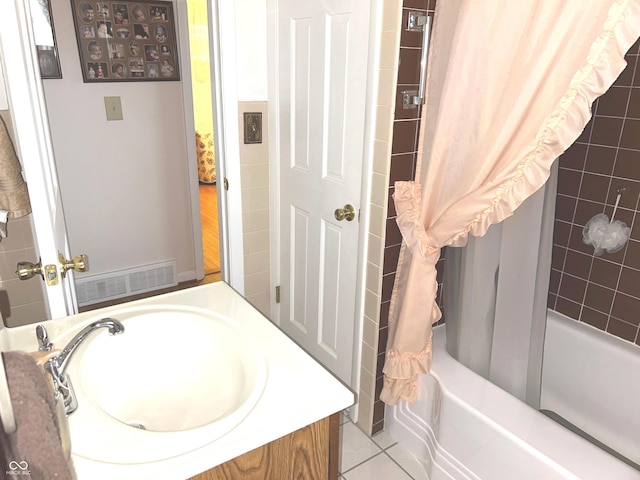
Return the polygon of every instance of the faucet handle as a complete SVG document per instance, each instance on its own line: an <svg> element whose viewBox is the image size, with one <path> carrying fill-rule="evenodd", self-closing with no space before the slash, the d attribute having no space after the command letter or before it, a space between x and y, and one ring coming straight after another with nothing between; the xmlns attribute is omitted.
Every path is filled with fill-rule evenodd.
<svg viewBox="0 0 640 480"><path fill-rule="evenodd" d="M38 350L41 351L51 351L53 348L53 344L54 343L50 342L46 328L42 325L36 325L36 336L38 340L39 347Z"/></svg>

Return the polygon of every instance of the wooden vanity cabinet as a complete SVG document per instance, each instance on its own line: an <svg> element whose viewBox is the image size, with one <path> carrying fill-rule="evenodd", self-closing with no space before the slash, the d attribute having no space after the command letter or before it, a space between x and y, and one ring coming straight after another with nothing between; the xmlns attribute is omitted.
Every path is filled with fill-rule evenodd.
<svg viewBox="0 0 640 480"><path fill-rule="evenodd" d="M193 477L189 480L329 480L337 480L339 472L339 452L340 448L339 433L340 414L336 413L285 436L253 450Z"/></svg>

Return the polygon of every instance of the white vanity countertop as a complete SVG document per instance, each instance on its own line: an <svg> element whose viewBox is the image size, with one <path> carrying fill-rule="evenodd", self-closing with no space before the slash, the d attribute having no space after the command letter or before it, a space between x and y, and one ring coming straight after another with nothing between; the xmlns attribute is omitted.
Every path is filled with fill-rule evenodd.
<svg viewBox="0 0 640 480"><path fill-rule="evenodd" d="M268 375L266 386L258 403L240 424L220 438L195 450L175 457L149 463L123 465L95 461L72 454L78 480L127 479L182 480L200 473L346 408L354 403L355 397L352 391L308 355L238 294L226 284L220 282L182 290L129 303L125 306L183 305L215 311L234 319L253 332L260 343L267 361ZM47 328L51 340L59 349L65 344L55 341L63 332L66 341L83 326L98 318L104 317L126 305L122 304L43 323ZM9 350L36 351L35 325L2 330L1 334L5 339ZM158 346L158 363L170 362L172 353L170 346ZM70 420L72 451L74 439L88 439L86 428L81 434L73 434L79 428L87 427L74 425L72 413ZM176 328L181 327L177 318Z"/></svg>

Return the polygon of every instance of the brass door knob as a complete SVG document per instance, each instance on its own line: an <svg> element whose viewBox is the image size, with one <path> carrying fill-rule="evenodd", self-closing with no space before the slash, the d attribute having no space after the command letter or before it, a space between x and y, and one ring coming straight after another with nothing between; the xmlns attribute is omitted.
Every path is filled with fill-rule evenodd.
<svg viewBox="0 0 640 480"><path fill-rule="evenodd" d="M341 221L345 220L350 221L354 220L355 216L355 210L353 206L347 203L343 208L339 208L335 210L334 215L337 221Z"/></svg>
<svg viewBox="0 0 640 480"><path fill-rule="evenodd" d="M87 269L88 257L84 254L73 257L71 260L66 260L63 254L60 252L58 258L61 265L60 269L61 271L61 276L64 278L68 270L72 269L79 272L85 272Z"/></svg>
<svg viewBox="0 0 640 480"><path fill-rule="evenodd" d="M40 260L35 264L31 262L24 261L17 264L17 268L16 273L20 280L27 280L38 274L44 279L44 273L43 273L41 260Z"/></svg>

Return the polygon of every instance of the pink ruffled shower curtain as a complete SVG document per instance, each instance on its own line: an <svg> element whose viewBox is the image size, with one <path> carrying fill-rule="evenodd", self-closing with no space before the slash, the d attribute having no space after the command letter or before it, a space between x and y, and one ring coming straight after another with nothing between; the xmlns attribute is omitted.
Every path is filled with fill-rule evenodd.
<svg viewBox="0 0 640 480"><path fill-rule="evenodd" d="M483 236L490 225L501 222L546 182L552 163L579 135L591 117L591 103L606 91L625 67L624 55L640 34L640 0L443 0L438 3L431 43L426 103L421 121L421 163L416 174L417 182L396 182L394 198L398 223L403 239L391 304L383 390L380 398L389 405L402 400L417 400L417 375L429 372L431 364L431 325L442 316L435 302L437 290L436 265L443 246L465 246L468 235Z"/></svg>

